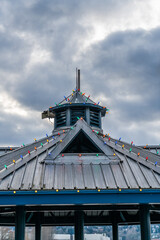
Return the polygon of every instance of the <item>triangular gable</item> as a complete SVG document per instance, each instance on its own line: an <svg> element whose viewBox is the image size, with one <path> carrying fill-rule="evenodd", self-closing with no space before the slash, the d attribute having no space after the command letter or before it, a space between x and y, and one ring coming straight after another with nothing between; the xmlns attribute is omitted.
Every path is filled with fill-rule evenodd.
<svg viewBox="0 0 160 240"><path fill-rule="evenodd" d="M72 147L72 144L78 135L82 133L83 134L85 135L86 139L91 142L92 146L94 146L96 151L96 148L98 150L100 151L97 151L103 153L108 156L113 156L114 153L112 149L104 143L103 139L98 137L97 133L95 133L92 129L83 119L79 119L77 122L66 135L62 142L59 142L59 144L57 146L50 154L47 158L48 159L54 159L61 153L65 152L66 148L70 146ZM98 152L94 152L96 153Z"/></svg>
<svg viewBox="0 0 160 240"><path fill-rule="evenodd" d="M94 143L93 142L91 138L82 130L80 130L74 138L61 152L62 153L103 153L103 151Z"/></svg>

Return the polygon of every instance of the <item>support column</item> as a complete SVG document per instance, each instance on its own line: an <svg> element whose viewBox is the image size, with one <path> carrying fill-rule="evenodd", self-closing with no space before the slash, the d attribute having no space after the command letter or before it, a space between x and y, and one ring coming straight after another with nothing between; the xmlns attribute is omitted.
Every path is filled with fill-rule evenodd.
<svg viewBox="0 0 160 240"><path fill-rule="evenodd" d="M118 240L119 239L118 236L118 223L116 222L115 221L112 225L113 239L114 240Z"/></svg>
<svg viewBox="0 0 160 240"><path fill-rule="evenodd" d="M41 240L41 225L37 223L36 222L35 229L35 240Z"/></svg>
<svg viewBox="0 0 160 240"><path fill-rule="evenodd" d="M83 211L76 211L75 214L75 240L84 240L84 215Z"/></svg>
<svg viewBox="0 0 160 240"><path fill-rule="evenodd" d="M17 206L16 209L15 227L15 240L24 240L25 238L25 207L23 206Z"/></svg>
<svg viewBox="0 0 160 240"><path fill-rule="evenodd" d="M36 219L35 232L35 240L41 240L41 213L37 213L36 215Z"/></svg>
<svg viewBox="0 0 160 240"><path fill-rule="evenodd" d="M113 240L118 240L119 239L118 232L118 224L117 217L118 217L116 212L113 212L112 228L112 230Z"/></svg>
<svg viewBox="0 0 160 240"><path fill-rule="evenodd" d="M141 233L141 240L150 240L151 238L151 232L150 217L149 206L144 204L145 205L141 205L140 210L140 217Z"/></svg>

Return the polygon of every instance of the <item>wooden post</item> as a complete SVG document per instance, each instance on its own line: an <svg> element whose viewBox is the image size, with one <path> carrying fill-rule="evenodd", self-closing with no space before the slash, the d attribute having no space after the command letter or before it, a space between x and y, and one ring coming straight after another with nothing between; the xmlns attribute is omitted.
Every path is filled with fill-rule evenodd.
<svg viewBox="0 0 160 240"><path fill-rule="evenodd" d="M25 207L23 206L17 206L16 209L15 227L15 240L24 240L25 238Z"/></svg>

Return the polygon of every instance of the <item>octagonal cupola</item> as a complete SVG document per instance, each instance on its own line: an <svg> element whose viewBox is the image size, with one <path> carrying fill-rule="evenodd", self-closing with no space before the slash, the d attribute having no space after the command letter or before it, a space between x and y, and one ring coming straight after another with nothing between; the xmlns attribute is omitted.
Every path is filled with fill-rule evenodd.
<svg viewBox="0 0 160 240"><path fill-rule="evenodd" d="M65 128L72 126L76 123L78 119L82 117L93 129L99 129L99 131L102 127L101 120L101 118L105 116L106 112L108 109L105 107L101 106L90 99L90 96L86 96L86 94L80 91L80 69L76 70L76 87L68 97L64 96L64 99L58 104L57 104L53 107L51 107L47 110L42 113L42 119L47 118L54 118L54 129Z"/></svg>

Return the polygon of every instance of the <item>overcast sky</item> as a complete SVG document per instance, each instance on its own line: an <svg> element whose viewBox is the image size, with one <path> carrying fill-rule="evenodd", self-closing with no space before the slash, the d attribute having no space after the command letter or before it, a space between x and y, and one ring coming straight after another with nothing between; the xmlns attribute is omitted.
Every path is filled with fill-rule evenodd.
<svg viewBox="0 0 160 240"><path fill-rule="evenodd" d="M75 86L75 67L81 68L81 89L94 100L109 108L110 112L103 120L104 133L108 133L113 137L129 142L133 141L136 144L160 144L160 0L100 0L83 0L79 1L73 0L29 0L25 1L17 0L0 0L0 107L1 111L0 118L0 146L19 146L20 144L33 142L34 138L39 138L51 133L53 126L48 120L41 120L41 112L63 99L64 95L70 94Z"/></svg>

